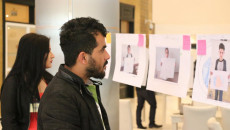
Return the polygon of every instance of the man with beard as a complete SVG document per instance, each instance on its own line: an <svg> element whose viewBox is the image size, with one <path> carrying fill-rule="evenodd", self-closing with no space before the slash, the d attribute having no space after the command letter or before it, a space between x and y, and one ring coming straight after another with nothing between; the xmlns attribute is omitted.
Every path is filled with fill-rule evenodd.
<svg viewBox="0 0 230 130"><path fill-rule="evenodd" d="M110 128L107 115L101 101L99 89L99 85L101 85L101 82L97 82L90 79L92 77L101 79L105 76L105 72L107 61L110 57L107 51L105 50L106 46L105 39L107 31L103 24L99 23L98 20L88 17L86 18L79 18L73 19L67 22L61 27L60 38L60 45L64 55L65 64L60 65L59 70L50 83L47 88L41 100L39 108L38 117L38 130L43 130L58 129L62 130L66 129L71 130L110 130Z"/></svg>

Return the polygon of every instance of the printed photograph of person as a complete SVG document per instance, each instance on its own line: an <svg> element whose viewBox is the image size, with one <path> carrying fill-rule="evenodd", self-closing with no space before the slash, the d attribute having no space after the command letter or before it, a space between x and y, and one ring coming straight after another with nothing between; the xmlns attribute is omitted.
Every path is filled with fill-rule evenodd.
<svg viewBox="0 0 230 130"><path fill-rule="evenodd" d="M138 46L132 45L124 45L123 43L122 48L122 56L120 71L131 74L137 75L138 71L138 64L139 66L138 59Z"/></svg>
<svg viewBox="0 0 230 130"><path fill-rule="evenodd" d="M155 78L158 79L171 82L178 83L179 70L180 58L180 49L178 48L159 47L156 47L156 61L155 74Z"/></svg>
<svg viewBox="0 0 230 130"><path fill-rule="evenodd" d="M230 49L229 42L227 45L227 40L221 39L223 40L215 40L212 47L211 60L211 64L209 80L208 85L208 93L207 98L209 99L218 100L216 101L230 102L230 92L228 88L229 88L229 78L230 80L229 69L230 69L229 62L230 57L227 51L229 51Z"/></svg>

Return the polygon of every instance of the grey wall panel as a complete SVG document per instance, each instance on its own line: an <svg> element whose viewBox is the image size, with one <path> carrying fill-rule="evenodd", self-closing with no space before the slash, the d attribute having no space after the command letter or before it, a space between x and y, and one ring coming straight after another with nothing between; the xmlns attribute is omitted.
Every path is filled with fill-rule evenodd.
<svg viewBox="0 0 230 130"><path fill-rule="evenodd" d="M36 32L39 33L43 34L49 37L50 37L50 41L51 49L55 56L54 60L53 61L53 67L48 70L50 72L54 75L57 71L60 64L63 63L64 63L64 57L59 44L60 44L59 36L60 28L69 18L69 1L67 0L36 0L35 3L35 16Z"/></svg>
<svg viewBox="0 0 230 130"><path fill-rule="evenodd" d="M36 13L35 17L36 25L38 26L42 26L46 25L51 26L61 26L64 22L68 21L69 13L69 0L35 0L35 13Z"/></svg>
<svg viewBox="0 0 230 130"><path fill-rule="evenodd" d="M119 28L119 0L74 0L73 3L73 17L83 17L90 16L95 18L99 20L107 27L115 27ZM120 30L117 30L117 34L119 31Z"/></svg>

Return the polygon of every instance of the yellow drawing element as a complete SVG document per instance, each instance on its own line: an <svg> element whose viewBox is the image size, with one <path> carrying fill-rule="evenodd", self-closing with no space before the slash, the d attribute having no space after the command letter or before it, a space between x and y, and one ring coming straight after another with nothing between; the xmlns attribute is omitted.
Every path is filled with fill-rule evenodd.
<svg viewBox="0 0 230 130"><path fill-rule="evenodd" d="M216 78L216 87L221 87L222 85L221 79L218 75Z"/></svg>
<svg viewBox="0 0 230 130"><path fill-rule="evenodd" d="M109 44L111 43L111 33L107 33L106 38L106 43Z"/></svg>

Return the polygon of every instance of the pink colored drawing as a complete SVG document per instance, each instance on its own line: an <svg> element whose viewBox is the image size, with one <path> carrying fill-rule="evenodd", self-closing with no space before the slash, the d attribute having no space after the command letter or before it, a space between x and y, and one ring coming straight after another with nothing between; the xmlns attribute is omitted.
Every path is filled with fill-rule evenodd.
<svg viewBox="0 0 230 130"><path fill-rule="evenodd" d="M216 87L221 87L222 85L221 79L218 75L216 78Z"/></svg>
<svg viewBox="0 0 230 130"><path fill-rule="evenodd" d="M198 44L197 53L199 55L206 55L206 40L198 40Z"/></svg>
<svg viewBox="0 0 230 130"><path fill-rule="evenodd" d="M190 50L190 36L186 35L184 35L183 38L183 50Z"/></svg>
<svg viewBox="0 0 230 130"><path fill-rule="evenodd" d="M138 46L143 47L144 43L144 35L140 34L139 33Z"/></svg>

